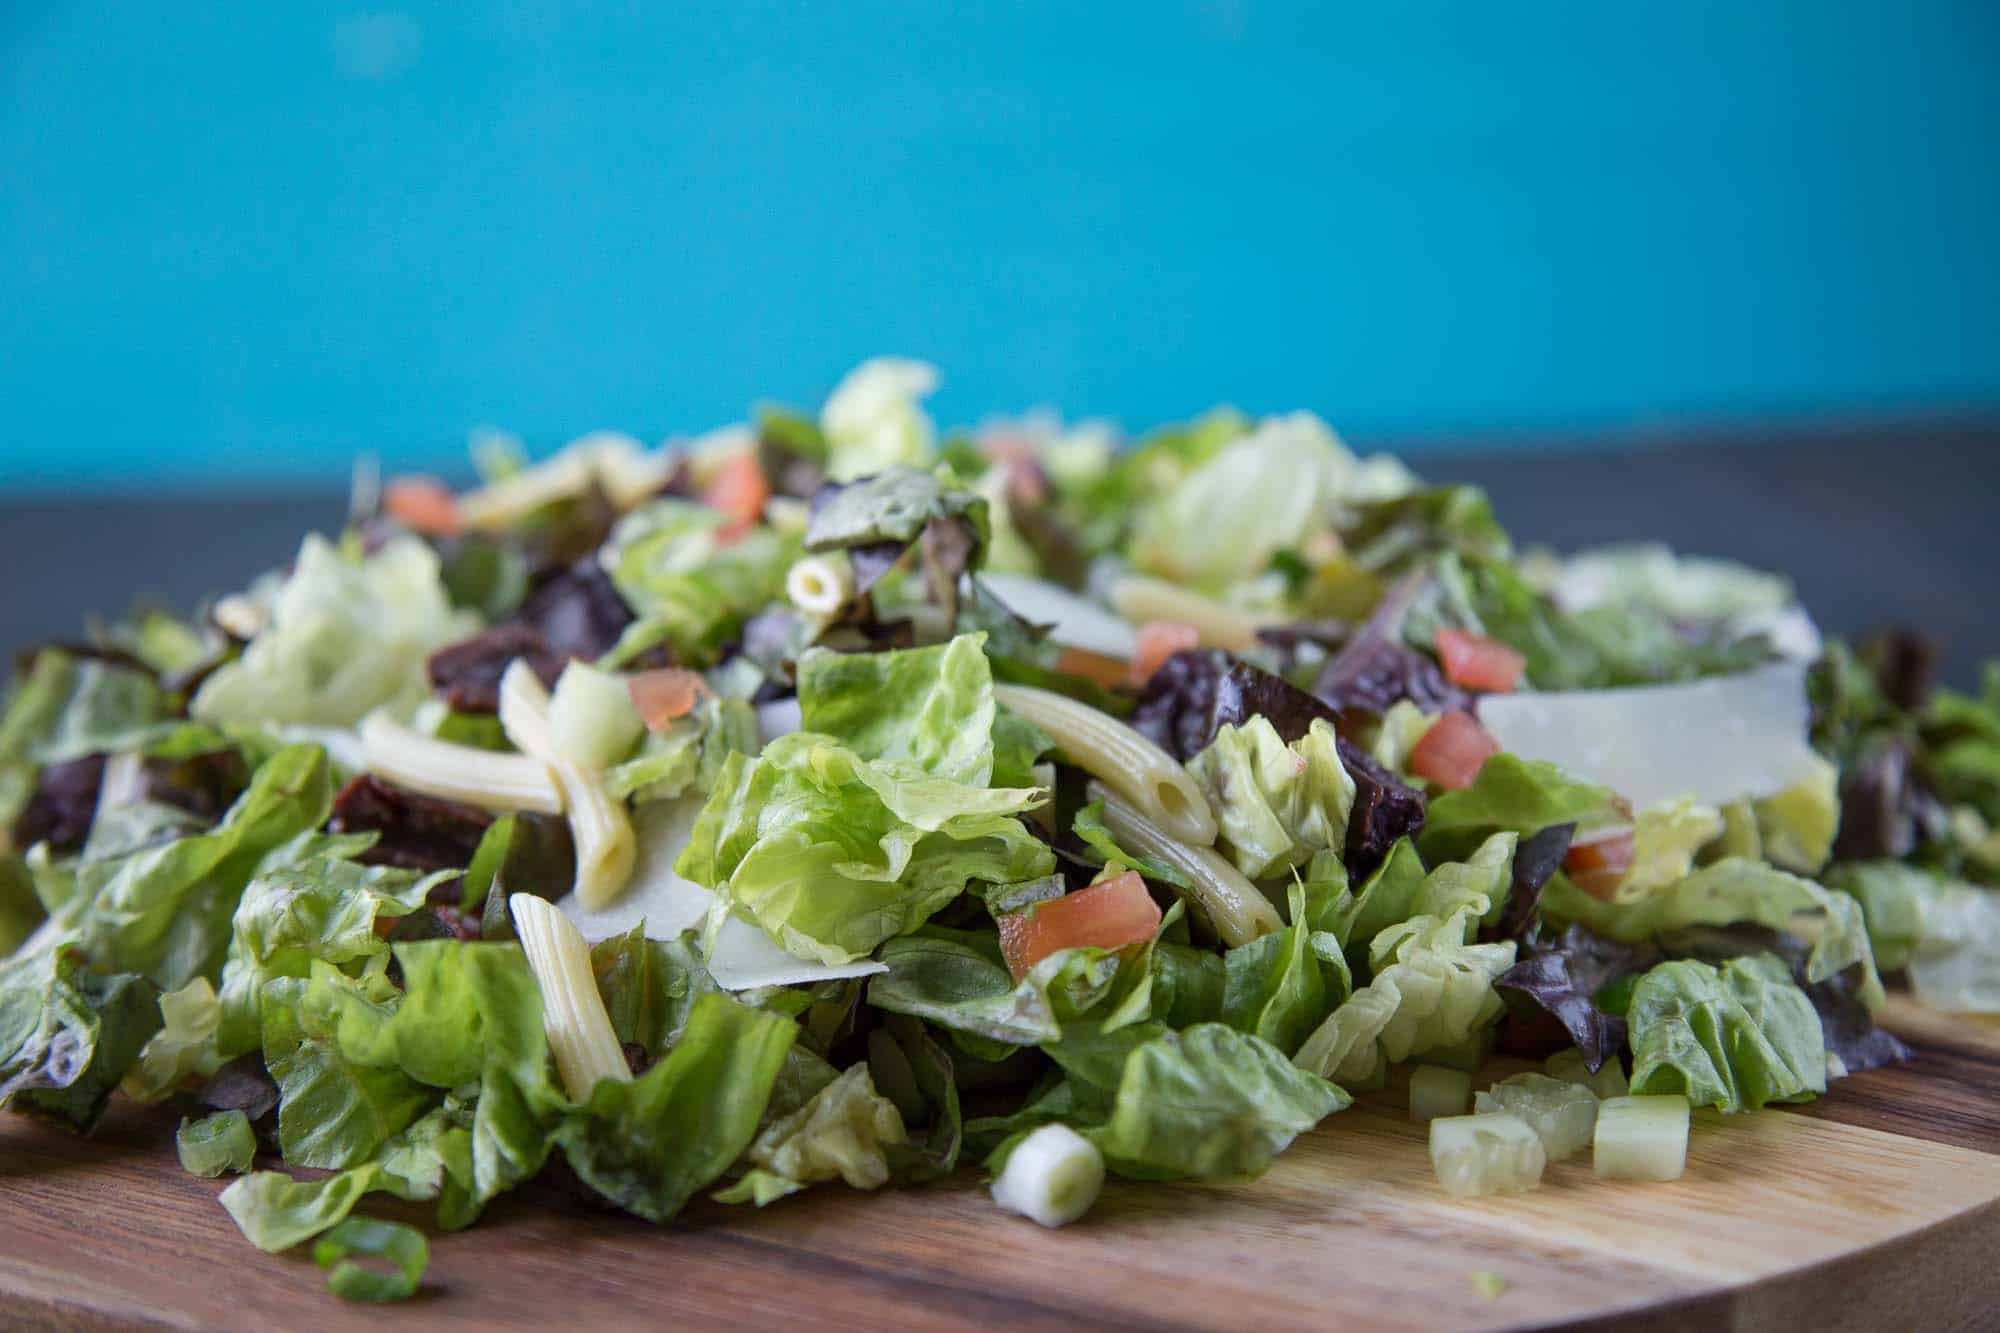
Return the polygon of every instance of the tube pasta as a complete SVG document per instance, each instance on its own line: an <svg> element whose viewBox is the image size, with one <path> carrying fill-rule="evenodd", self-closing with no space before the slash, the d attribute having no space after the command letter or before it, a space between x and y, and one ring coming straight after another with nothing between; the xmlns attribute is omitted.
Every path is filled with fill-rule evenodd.
<svg viewBox="0 0 2000 1333"><path fill-rule="evenodd" d="M1214 842L1219 828L1204 792L1179 762L1139 732L1090 706L1041 688L995 683L994 698L1051 735L1063 757L1100 780L1175 840L1206 847Z"/></svg>
<svg viewBox="0 0 2000 1333"><path fill-rule="evenodd" d="M516 893L507 900L511 918L541 995L544 1027L566 1091L573 1102L585 1102L599 1080L631 1081L632 1075L597 987L587 944L577 927L549 902L531 894Z"/></svg>
<svg viewBox="0 0 2000 1333"><path fill-rule="evenodd" d="M854 581L845 557L810 554L792 565L786 577L786 594L802 612L815 617L830 618L853 598Z"/></svg>
<svg viewBox="0 0 2000 1333"><path fill-rule="evenodd" d="M499 712L503 730L517 747L547 765L555 780L576 847L577 869L574 891L585 910L596 910L610 904L627 885L636 859L636 841L624 803L611 795L600 773L563 758L557 750L549 718L550 694L524 661L517 659L502 674Z"/></svg>
<svg viewBox="0 0 2000 1333"><path fill-rule="evenodd" d="M1120 845L1133 853L1159 860L1182 872L1194 887L1188 893L1209 919L1225 943L1234 948L1283 927L1282 919L1269 899L1230 862L1210 847L1191 846L1174 838L1103 783L1093 782L1088 790L1091 798L1103 800L1103 818Z"/></svg>
<svg viewBox="0 0 2000 1333"><path fill-rule="evenodd" d="M562 814L564 799L546 764L528 755L509 755L444 741L416 732L379 711L366 717L359 728L368 770L411 790L492 810Z"/></svg>
<svg viewBox="0 0 2000 1333"><path fill-rule="evenodd" d="M1257 630L1272 620L1163 580L1133 574L1117 579L1109 590L1109 600L1122 618L1132 622L1172 621L1194 626L1204 645L1239 651L1257 644Z"/></svg>

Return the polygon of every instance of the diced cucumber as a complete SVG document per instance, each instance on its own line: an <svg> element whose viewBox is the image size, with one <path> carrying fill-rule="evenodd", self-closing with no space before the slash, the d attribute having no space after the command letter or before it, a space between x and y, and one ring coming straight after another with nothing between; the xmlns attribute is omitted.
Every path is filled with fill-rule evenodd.
<svg viewBox="0 0 2000 1333"><path fill-rule="evenodd" d="M1684 1173L1691 1112L1686 1097L1679 1095L1619 1096L1605 1100L1599 1107L1594 1139L1594 1173L1601 1178L1665 1181L1679 1178Z"/></svg>
<svg viewBox="0 0 2000 1333"><path fill-rule="evenodd" d="M1590 1144L1598 1110L1598 1097L1586 1086L1534 1073L1523 1073L1503 1080L1477 1095L1474 1102L1474 1112L1518 1115L1536 1131L1549 1161L1563 1161Z"/></svg>
<svg viewBox="0 0 2000 1333"><path fill-rule="evenodd" d="M1457 1116L1465 1114L1471 1091L1471 1075L1463 1071L1427 1065L1415 1068L1411 1075L1409 1093L1409 1115L1414 1122L1422 1123L1446 1116Z"/></svg>
<svg viewBox="0 0 2000 1333"><path fill-rule="evenodd" d="M1458 1198L1527 1190L1539 1183L1547 1158L1540 1139L1526 1121L1512 1114L1486 1114L1437 1118L1430 1122L1430 1153L1436 1178L1447 1193Z"/></svg>
<svg viewBox="0 0 2000 1333"><path fill-rule="evenodd" d="M1587 1086L1599 1099L1626 1095L1629 1089L1626 1073L1616 1053L1611 1054L1594 1074L1588 1070L1582 1050L1571 1047L1547 1057L1543 1071L1550 1077Z"/></svg>
<svg viewBox="0 0 2000 1333"><path fill-rule="evenodd" d="M644 724L634 706L624 678L579 661L571 661L560 676L549 705L549 724L557 754L587 769L601 770L625 758L644 732Z"/></svg>

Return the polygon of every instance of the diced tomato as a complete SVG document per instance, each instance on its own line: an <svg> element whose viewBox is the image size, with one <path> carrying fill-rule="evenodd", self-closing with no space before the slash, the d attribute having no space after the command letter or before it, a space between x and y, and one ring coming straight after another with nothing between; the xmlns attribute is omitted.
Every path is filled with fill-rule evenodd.
<svg viewBox="0 0 2000 1333"><path fill-rule="evenodd" d="M1055 668L1060 672L1085 678L1107 687L1119 686L1127 683L1131 668L1129 662L1106 655L1064 645L1058 656Z"/></svg>
<svg viewBox="0 0 2000 1333"><path fill-rule="evenodd" d="M1450 681L1468 689L1492 692L1509 692L1515 689L1525 668L1525 656L1503 644L1485 636L1461 630L1446 628L1436 631L1436 645L1444 673Z"/></svg>
<svg viewBox="0 0 2000 1333"><path fill-rule="evenodd" d="M772 492L755 452L745 449L728 457L701 493L703 502L729 519L721 534L726 540L739 537L758 521Z"/></svg>
<svg viewBox="0 0 2000 1333"><path fill-rule="evenodd" d="M1167 659L1177 652L1200 647L1200 632L1195 626L1183 622L1169 621L1148 621L1140 629L1130 671L1131 684L1142 687Z"/></svg>
<svg viewBox="0 0 2000 1333"><path fill-rule="evenodd" d="M998 919L998 927L1003 954L1013 977L1020 980L1040 960L1065 948L1088 946L1110 949L1153 938L1163 916L1137 872L1129 872Z"/></svg>
<svg viewBox="0 0 2000 1333"><path fill-rule="evenodd" d="M694 671L677 667L667 667L637 673L628 679L628 691L636 710L649 729L659 732L692 710L699 697L710 692L706 682Z"/></svg>
<svg viewBox="0 0 2000 1333"><path fill-rule="evenodd" d="M383 511L402 526L427 535L448 536L455 534L460 526L454 497L449 489L437 478L425 476L408 476L392 479L383 492Z"/></svg>
<svg viewBox="0 0 2000 1333"><path fill-rule="evenodd" d="M1634 837L1631 828L1624 828L1572 845L1563 860L1563 870L1572 883L1585 892L1601 900L1610 901L1632 866L1634 855Z"/></svg>
<svg viewBox="0 0 2000 1333"><path fill-rule="evenodd" d="M1500 744L1470 715L1460 710L1444 714L1411 749L1408 762L1410 772L1445 789L1463 788L1472 784L1486 760L1500 751Z"/></svg>

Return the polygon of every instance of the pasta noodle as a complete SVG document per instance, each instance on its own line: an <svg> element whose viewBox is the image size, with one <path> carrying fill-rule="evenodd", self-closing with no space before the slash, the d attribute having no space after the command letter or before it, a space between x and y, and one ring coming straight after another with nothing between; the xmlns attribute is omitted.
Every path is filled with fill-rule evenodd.
<svg viewBox="0 0 2000 1333"><path fill-rule="evenodd" d="M1125 850L1164 862L1182 873L1194 887L1187 892L1206 915L1223 941L1232 947L1247 943L1284 925L1270 899L1213 848L1191 846L1172 837L1102 783L1092 783L1089 794L1103 801L1104 822Z"/></svg>
<svg viewBox="0 0 2000 1333"><path fill-rule="evenodd" d="M380 711L363 720L359 731L369 770L411 790L492 810L562 814L563 797L547 766L529 755L511 755L443 741L412 730Z"/></svg>
<svg viewBox="0 0 2000 1333"><path fill-rule="evenodd" d="M574 889L580 904L589 911L608 905L627 886L636 858L636 841L625 806L607 790L601 774L559 756L549 721L549 693L525 662L517 659L504 672L500 687L500 716L503 729L515 746L546 764L555 778L576 846L577 871Z"/></svg>
<svg viewBox="0 0 2000 1333"><path fill-rule="evenodd" d="M1145 736L1095 708L1047 690L1011 684L995 684L994 698L1049 734L1066 760L1090 773L1177 840L1202 846L1214 843L1219 827L1203 791L1180 763Z"/></svg>
<svg viewBox="0 0 2000 1333"><path fill-rule="evenodd" d="M1109 599L1122 618L1132 622L1171 621L1193 626L1204 645L1237 651L1257 645L1257 630L1271 619L1251 613L1199 593L1159 579L1134 575L1119 578L1109 590Z"/></svg>
<svg viewBox="0 0 2000 1333"><path fill-rule="evenodd" d="M541 994L544 1026L564 1087L573 1101L586 1102L598 1081L608 1078L627 1082L633 1077L597 987L587 944L577 927L549 902L530 894L518 893L507 899L511 919Z"/></svg>

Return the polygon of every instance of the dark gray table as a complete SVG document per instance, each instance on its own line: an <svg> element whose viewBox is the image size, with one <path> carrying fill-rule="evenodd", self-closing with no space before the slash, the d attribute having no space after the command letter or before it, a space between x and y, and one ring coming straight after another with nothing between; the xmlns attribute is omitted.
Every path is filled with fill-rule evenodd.
<svg viewBox="0 0 2000 1333"><path fill-rule="evenodd" d="M1658 539L1685 551L1724 555L1788 573L1826 631L1850 634L1891 621L1920 625L1944 642L1947 679L1969 685L1981 659L2000 656L2000 558L1994 553L1996 497L2000 497L2000 419L1817 427L1774 433L1659 435L1618 451L1579 453L1552 447L1501 456L1472 449L1423 454L1414 461L1426 476L1485 484L1516 541L1563 549L1616 540ZM337 528L343 514L344 492L333 488L305 494L217 499L0 500L0 550L13 577L0 603L0 651L11 653L52 637L75 635L89 613L119 613L141 600L185 610L205 594L242 586L255 571L288 559L304 530ZM1390 447L1394 443L1361 439L1358 448Z"/></svg>

